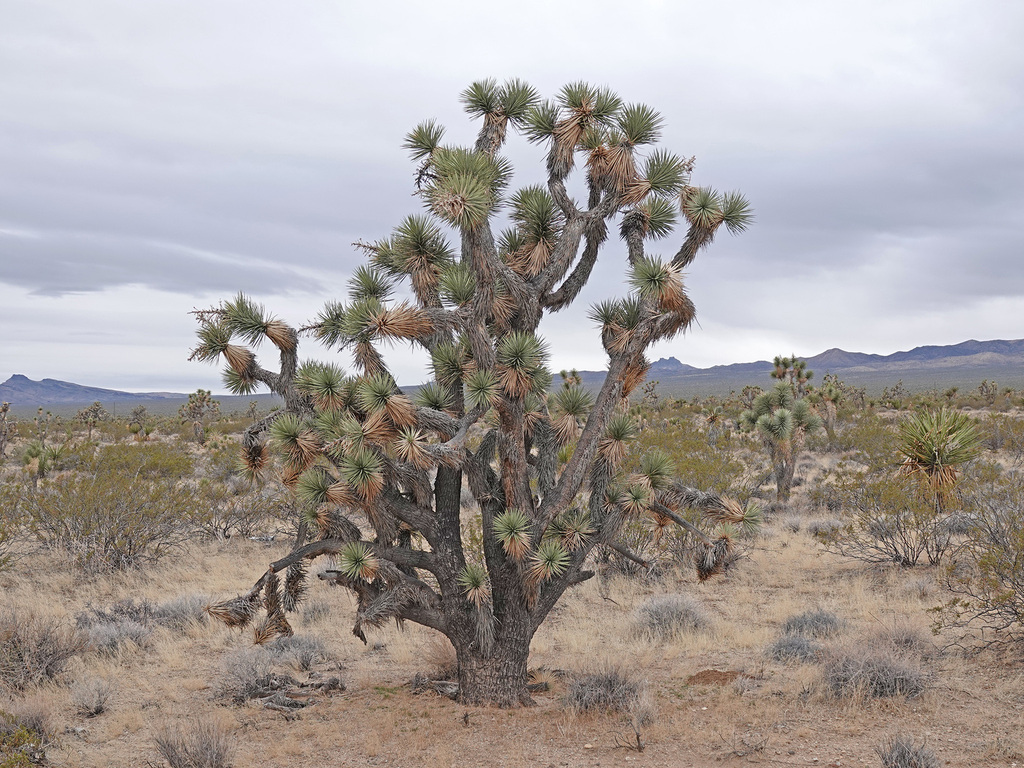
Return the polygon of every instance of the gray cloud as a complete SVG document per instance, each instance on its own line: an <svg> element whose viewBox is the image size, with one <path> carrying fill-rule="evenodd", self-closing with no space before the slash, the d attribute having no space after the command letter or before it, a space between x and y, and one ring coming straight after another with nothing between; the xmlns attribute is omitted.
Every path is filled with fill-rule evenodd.
<svg viewBox="0 0 1024 768"><path fill-rule="evenodd" d="M748 0L720 7L642 0L627 13L609 2L519 3L515 10L444 2L352 4L98 0L85 5L42 0L6 8L0 39L0 277L8 337L34 341L4 346L8 372L36 372L59 352L69 378L79 369L104 374L94 350L122 342L147 362L132 373L137 389L206 376L181 360L191 340L186 310L243 289L301 323L338 292L360 258L350 243L380 237L421 205L411 195L412 168L400 147L404 133L424 117L448 124L450 141L469 142L473 133L456 102L459 89L480 76L524 76L550 95L565 81L581 78L612 86L628 99L649 102L665 114L664 146L698 158L695 181L745 192L756 208L757 224L740 238L724 238L694 264L687 280L699 309L700 329L659 350L700 366L836 346L874 352L994 336L1020 336L1016 320L1024 306L1024 269L1020 268L1024 165L1024 56L1016 37L1024 19L1024 7L961 2L765 3ZM593 332L573 313L553 317L545 328L560 365L598 367L603 359ZM621 245L612 241L582 303L624 292ZM521 184L541 179L539 150L515 139L508 145ZM125 335L125 313L105 310L116 300L141 314L169 313L147 324L150 345ZM422 371L403 353L391 353L403 376L418 379ZM100 385L117 386L124 370L108 363L109 379Z"/></svg>

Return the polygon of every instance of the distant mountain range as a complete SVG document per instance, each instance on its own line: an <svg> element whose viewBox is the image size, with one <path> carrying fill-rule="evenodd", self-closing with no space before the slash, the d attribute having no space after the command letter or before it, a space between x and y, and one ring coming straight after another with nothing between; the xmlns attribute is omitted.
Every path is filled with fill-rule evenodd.
<svg viewBox="0 0 1024 768"><path fill-rule="evenodd" d="M959 344L946 346L924 346L887 355L850 352L835 348L805 359L814 376L812 383L819 382L824 374L833 373L849 384L878 391L901 380L909 390L943 389L951 386L974 387L985 379L996 381L1000 386L1024 387L1024 340L1004 340L982 341L970 340ZM722 365L701 369L682 363L673 356L653 362L648 375L648 381L658 381L658 391L678 396L725 394L751 384L767 386L773 366L770 361ZM586 387L599 387L604 378L604 372L583 371L579 373Z"/></svg>
<svg viewBox="0 0 1024 768"><path fill-rule="evenodd" d="M864 386L873 391L902 380L909 390L953 387L974 387L986 378L1003 386L1024 387L1024 340L969 341L950 346L925 346L885 356L832 349L806 359L809 368L815 372L813 383L830 371L851 385ZM98 400L109 408L111 404L144 405L162 410L188 398L187 394L166 392L132 393L86 386L50 379L33 381L17 373L0 385L0 399L21 410L43 406L83 406ZM681 396L724 394L750 384L767 385L773 365L768 361L722 365L701 369L682 363L673 356L653 362L648 377L648 381L657 380L660 393ZM583 371L579 373L586 387L599 387L605 376L603 371ZM263 400L273 396L261 395L248 398L218 397L223 401L245 403L252 399Z"/></svg>

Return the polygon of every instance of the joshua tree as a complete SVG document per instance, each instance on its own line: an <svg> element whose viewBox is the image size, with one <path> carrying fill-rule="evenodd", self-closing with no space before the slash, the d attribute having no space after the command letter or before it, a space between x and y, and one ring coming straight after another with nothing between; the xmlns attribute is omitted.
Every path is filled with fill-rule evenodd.
<svg viewBox="0 0 1024 768"><path fill-rule="evenodd" d="M210 391L199 389L194 393L190 394L187 403L183 404L179 410L179 416L183 421L192 423L195 439L200 445L204 445L206 440L206 421L219 415L219 402L213 399Z"/></svg>
<svg viewBox="0 0 1024 768"><path fill-rule="evenodd" d="M306 562L321 555L334 556L335 567L319 575L352 590L359 599L354 634L390 621L412 620L447 635L457 652L459 696L464 703L528 704L526 665L531 638L567 588L591 577L587 558L599 543L615 544L622 522L653 513L692 528L679 512L691 507L717 519L742 522L745 512L734 502L690 488L672 477L672 466L662 457L650 457L636 474L619 471L635 430L625 399L645 380L648 346L686 330L695 316L680 273L723 227L739 233L752 219L743 197L689 184L693 162L653 147L661 128L661 117L645 105L625 105L615 94L580 83L565 86L554 101L541 101L525 83L474 83L461 97L468 113L483 122L473 147L442 144L443 128L429 121L409 133L405 145L417 165L417 191L426 213L406 218L389 237L360 245L370 262L354 271L348 302L330 302L304 331L326 345L351 351L357 371L349 376L332 364L298 361L298 332L243 295L197 315L199 342L192 359L227 361L225 381L236 395L265 385L284 399L286 407L249 427L242 442L251 474L266 473L271 448L284 457L283 479L305 504L305 527L314 541L299 540L291 554L273 563L247 594L213 607L210 611L232 625L245 625L266 609L256 629L257 642L291 631L285 615L302 594ZM552 395L547 346L537 331L544 314L569 309L585 286L617 215L632 292L590 310L608 358L608 374L596 395L570 377ZM507 192L512 168L499 153L511 128L545 147L547 183ZM378 351L379 343L417 344L432 355L431 380L412 397L400 390ZM474 548L462 536L464 483L479 506L483 545ZM719 570L731 544L726 536L709 541L697 566L703 578ZM678 250L665 261L647 253L647 242L671 234L681 210L684 231ZM266 339L277 349L281 364L273 371L261 366L251 348ZM567 191L574 170L580 171L587 198L581 202ZM494 235L500 209L506 210L511 227Z"/></svg>
<svg viewBox="0 0 1024 768"><path fill-rule="evenodd" d="M16 433L17 427L17 422L10 414L10 406L8 402L3 402L0 406L0 463L4 460L6 453L6 448L11 436Z"/></svg>
<svg viewBox="0 0 1024 768"><path fill-rule="evenodd" d="M809 393L808 400L815 405L828 437L830 449L833 445L835 440L835 428L838 415L838 407L843 402L846 391L844 383L834 374L825 374L821 387L815 389Z"/></svg>
<svg viewBox="0 0 1024 768"><path fill-rule="evenodd" d="M793 481L797 456L803 447L806 434L816 431L822 424L820 417L815 413L806 400L795 399L790 384L780 380L773 389L758 396L750 409L743 412L740 417L740 425L747 429L755 430L761 438L770 455L777 489L777 502L788 502Z"/></svg>
<svg viewBox="0 0 1024 768"><path fill-rule="evenodd" d="M794 396L799 399L807 393L806 383L813 377L813 371L806 369L807 362L794 355L789 357L776 356L773 361L773 370L770 377L783 381L788 381Z"/></svg>
<svg viewBox="0 0 1024 768"><path fill-rule="evenodd" d="M76 414L75 419L87 426L88 432L87 440L91 442L93 430L98 423L109 419L111 414L96 400L93 404L81 410Z"/></svg>

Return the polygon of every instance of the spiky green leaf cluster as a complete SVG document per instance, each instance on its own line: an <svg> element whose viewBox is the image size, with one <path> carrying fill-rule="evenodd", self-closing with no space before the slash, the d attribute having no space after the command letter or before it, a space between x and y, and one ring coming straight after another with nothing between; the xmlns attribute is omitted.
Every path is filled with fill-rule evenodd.
<svg viewBox="0 0 1024 768"><path fill-rule="evenodd" d="M556 391L550 398L550 404L555 412L575 417L584 420L593 406L594 400L593 395L587 390L581 386L573 385L574 386L563 387Z"/></svg>
<svg viewBox="0 0 1024 768"><path fill-rule="evenodd" d="M424 199L435 214L452 225L465 229L471 229L483 223L498 203L511 175L511 167L505 158L492 157L484 153L460 148L441 147L434 152L431 159L432 180L422 191Z"/></svg>
<svg viewBox="0 0 1024 768"><path fill-rule="evenodd" d="M433 120L429 120L420 124L407 135L402 147L409 150L413 160L417 161L428 157L439 147L445 131L444 127Z"/></svg>
<svg viewBox="0 0 1024 768"><path fill-rule="evenodd" d="M531 527L528 517L520 510L508 510L494 518L493 523L494 536L501 544L506 554L516 560L522 559L528 551L531 537Z"/></svg>
<svg viewBox="0 0 1024 768"><path fill-rule="evenodd" d="M352 382L338 366L315 361L311 361L302 365L297 372L295 380L295 387L312 400L316 408L322 411L340 410L348 406L352 393Z"/></svg>
<svg viewBox="0 0 1024 768"><path fill-rule="evenodd" d="M451 406L452 398L451 392L443 386L435 382L428 382L419 388L415 395L415 403L420 406L437 410L445 410Z"/></svg>
<svg viewBox="0 0 1024 768"><path fill-rule="evenodd" d="M671 289L678 289L678 273L670 264L666 264L656 257L652 256L643 256L632 267L629 278L630 284L640 297L647 299L660 299Z"/></svg>
<svg viewBox="0 0 1024 768"><path fill-rule="evenodd" d="M465 397L467 404L474 408L487 408L496 402L500 394L500 388L497 377L493 371L488 369L477 369L470 372L465 381Z"/></svg>
<svg viewBox="0 0 1024 768"><path fill-rule="evenodd" d="M676 221L676 208L670 201L660 197L649 196L635 208L643 215L646 226L646 236L656 240L666 237L673 231Z"/></svg>
<svg viewBox="0 0 1024 768"><path fill-rule="evenodd" d="M532 371L542 366L548 357L548 351L546 343L534 334L526 331L514 331L504 335L499 341L495 349L497 362L501 365L523 371Z"/></svg>
<svg viewBox="0 0 1024 768"><path fill-rule="evenodd" d="M659 148L655 150L650 154L645 162L643 175L651 187L652 194L665 198L675 197L689 179L688 164L675 154Z"/></svg>
<svg viewBox="0 0 1024 768"><path fill-rule="evenodd" d="M270 319L264 307L239 293L234 299L225 303L223 309L223 322L226 329L231 335L236 336L251 345L258 345L265 336Z"/></svg>
<svg viewBox="0 0 1024 768"><path fill-rule="evenodd" d="M622 107L617 116L616 124L626 143L632 146L654 143L660 136L663 120L657 112L645 104L633 104Z"/></svg>
<svg viewBox="0 0 1024 768"><path fill-rule="evenodd" d="M371 582L376 576L379 570L379 561L367 544L360 542L348 542L340 551L337 558L339 568L344 575L351 579L358 579Z"/></svg>
<svg viewBox="0 0 1024 768"><path fill-rule="evenodd" d="M569 111L577 113L585 113L595 120L602 123L611 122L622 107L622 101L614 92L607 88L597 88L583 81L578 81L564 86L559 92L558 100L562 107Z"/></svg>
<svg viewBox="0 0 1024 768"><path fill-rule="evenodd" d="M335 481L322 467L313 467L302 473L295 486L295 491L298 497L308 509L315 509L328 502L328 491Z"/></svg>
<svg viewBox="0 0 1024 768"><path fill-rule="evenodd" d="M531 556L530 575L537 580L541 581L559 577L564 574L571 560L570 554L558 539L550 538L541 541L536 550Z"/></svg>
<svg viewBox="0 0 1024 768"><path fill-rule="evenodd" d="M469 266L462 263L455 263L450 265L441 273L440 282L440 295L448 304L460 307L468 305L472 301L477 289L476 281Z"/></svg>
<svg viewBox="0 0 1024 768"><path fill-rule="evenodd" d="M369 265L359 265L348 281L350 299L355 303L365 299L373 299L379 302L384 302L390 299L393 292L393 284L381 270Z"/></svg>
<svg viewBox="0 0 1024 768"><path fill-rule="evenodd" d="M654 490L661 490L667 487L671 482L675 473L675 466L671 456L659 450L650 450L641 457L639 473L646 479Z"/></svg>

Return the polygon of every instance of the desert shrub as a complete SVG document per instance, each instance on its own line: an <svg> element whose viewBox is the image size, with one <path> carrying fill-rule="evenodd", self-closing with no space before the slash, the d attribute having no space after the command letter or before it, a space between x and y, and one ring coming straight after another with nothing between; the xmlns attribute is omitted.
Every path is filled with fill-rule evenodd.
<svg viewBox="0 0 1024 768"><path fill-rule="evenodd" d="M939 611L939 625L979 633L984 644L1020 643L1024 638L1024 484L1016 471L992 479L984 486L972 488L968 500L972 508L973 523L964 542L957 550L945 574L946 585L956 596Z"/></svg>
<svg viewBox="0 0 1024 768"><path fill-rule="evenodd" d="M79 628L86 629L99 624L114 624L124 622L132 622L139 625L148 626L152 621L155 609L154 603L145 599L138 600L126 599L115 602L107 607L96 607L91 605L76 615L76 624Z"/></svg>
<svg viewBox="0 0 1024 768"><path fill-rule="evenodd" d="M579 672L569 676L565 697L565 705L575 713L600 712L617 712L629 714L635 718L639 725L646 725L653 721L653 708L650 704L647 683L639 679L632 673L617 665L608 664L596 670Z"/></svg>
<svg viewBox="0 0 1024 768"><path fill-rule="evenodd" d="M198 513L200 502L190 490L172 479L164 478L146 481L119 474L99 471L93 474L59 477L27 495L25 506L31 531L46 548L65 554L77 567L92 573L139 567L157 561L187 537L187 528L182 522Z"/></svg>
<svg viewBox="0 0 1024 768"><path fill-rule="evenodd" d="M838 450L850 452L855 460L864 465L869 472L883 471L892 467L897 463L896 450L898 440L896 431L891 423L872 411L863 413L851 423L847 425L837 434L834 444Z"/></svg>
<svg viewBox="0 0 1024 768"><path fill-rule="evenodd" d="M784 635L799 635L818 638L828 637L839 632L842 627L842 622L834 613L821 609L816 609L789 617L783 624L782 629Z"/></svg>
<svg viewBox="0 0 1024 768"><path fill-rule="evenodd" d="M691 596L682 594L655 595L641 605L635 613L633 627L637 635L657 640L670 640L684 633L706 630L709 625L708 613L702 604Z"/></svg>
<svg viewBox="0 0 1024 768"><path fill-rule="evenodd" d="M318 664L326 662L331 658L322 640L314 636L292 636L277 638L266 646L269 653L273 656L301 671L308 671Z"/></svg>
<svg viewBox="0 0 1024 768"><path fill-rule="evenodd" d="M285 489L252 484L238 476L233 475L219 481L204 478L197 484L196 493L204 499L203 512L194 519L196 527L204 536L216 539L228 539L234 536L249 538L266 532L269 526L278 524L290 517L294 510L294 502Z"/></svg>
<svg viewBox="0 0 1024 768"><path fill-rule="evenodd" d="M845 647L831 649L823 659L822 668L825 688L832 696L844 698L885 698L897 696L916 697L923 693L927 684L927 676L918 662L887 649L880 649L862 645L850 645Z"/></svg>
<svg viewBox="0 0 1024 768"><path fill-rule="evenodd" d="M158 732L154 739L157 749L170 768L229 768L233 749L228 733L223 727L208 721L197 721L184 728L174 727L165 727Z"/></svg>
<svg viewBox="0 0 1024 768"><path fill-rule="evenodd" d="M49 735L42 721L33 717L25 717L20 713L0 710L0 768L28 768L32 766L45 764L45 750Z"/></svg>
<svg viewBox="0 0 1024 768"><path fill-rule="evenodd" d="M899 654L925 655L932 650L932 644L921 629L912 624L906 617L897 617L889 623L882 626L874 634L874 641L884 647L888 647Z"/></svg>
<svg viewBox="0 0 1024 768"><path fill-rule="evenodd" d="M23 533L23 521L22 506L23 492L22 488L14 483L0 481L0 508L4 512L0 517L0 570L4 570L12 565L15 555L15 548Z"/></svg>
<svg viewBox="0 0 1024 768"><path fill-rule="evenodd" d="M802 662L815 660L821 652L821 646L813 640L802 635L791 634L782 636L768 648L767 655L774 660L783 662L798 661Z"/></svg>
<svg viewBox="0 0 1024 768"><path fill-rule="evenodd" d="M136 650L146 647L149 642L154 609L154 605L148 600L137 601L129 599L117 602L106 608L90 607L76 615L76 626L86 635L89 649L100 654L113 656L124 650Z"/></svg>
<svg viewBox="0 0 1024 768"><path fill-rule="evenodd" d="M194 460L191 454L178 443L148 442L146 443L128 443L103 446L95 454L93 470L132 478L138 480L175 479L191 476L194 468Z"/></svg>
<svg viewBox="0 0 1024 768"><path fill-rule="evenodd" d="M191 594L178 597L155 606L152 611L152 620L159 625L178 630L182 630L207 623L208 617L206 610L210 601L206 595L198 594Z"/></svg>
<svg viewBox="0 0 1024 768"><path fill-rule="evenodd" d="M266 647L251 647L237 650L226 654L221 689L222 693L229 696L237 703L242 703L250 699L265 696L288 685L296 684L295 680L286 675L275 673L273 669L274 656Z"/></svg>
<svg viewBox="0 0 1024 768"><path fill-rule="evenodd" d="M923 743L918 745L910 737L903 735L895 735L875 749L882 762L882 768L941 768L941 763L934 754Z"/></svg>
<svg viewBox="0 0 1024 768"><path fill-rule="evenodd" d="M90 650L105 655L113 656L124 650L136 650L144 648L148 645L151 631L148 627L130 619L124 619L114 622L101 622L88 627L88 646Z"/></svg>
<svg viewBox="0 0 1024 768"><path fill-rule="evenodd" d="M843 526L843 522L836 518L829 518L825 519L817 519L809 521L806 525L806 530L809 535L817 539L828 539L841 530Z"/></svg>
<svg viewBox="0 0 1024 768"><path fill-rule="evenodd" d="M854 511L852 520L841 528L821 537L828 548L846 556L872 563L893 563L906 567L917 565L923 558L930 564L936 565L952 550L954 533L948 522L948 515L919 493L919 485L914 478L890 473L877 476L863 475L847 478L850 504Z"/></svg>
<svg viewBox="0 0 1024 768"><path fill-rule="evenodd" d="M637 468L642 457L654 451L660 451L670 458L676 470L676 476L687 478L688 485L706 490L730 495L742 503L746 502L750 494L743 491L748 469L731 451L724 451L715 444L709 445L706 435L697 427L697 421L691 418L679 418L665 421L642 430L632 445L624 466L627 472Z"/></svg>
<svg viewBox="0 0 1024 768"><path fill-rule="evenodd" d="M72 703L78 713L88 717L95 717L107 710L107 704L113 691L113 685L108 681L93 676L77 682L72 686L70 695Z"/></svg>
<svg viewBox="0 0 1024 768"><path fill-rule="evenodd" d="M0 686L15 691L21 691L31 685L54 679L62 672L69 660L83 651L85 647L85 639L79 631L56 619L39 617L10 610L0 613Z"/></svg>

